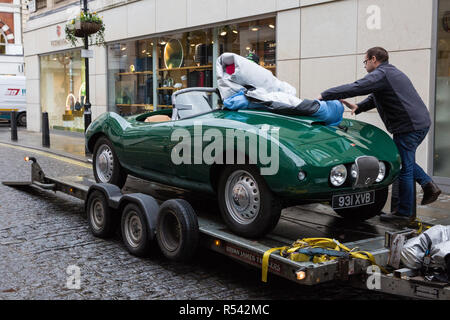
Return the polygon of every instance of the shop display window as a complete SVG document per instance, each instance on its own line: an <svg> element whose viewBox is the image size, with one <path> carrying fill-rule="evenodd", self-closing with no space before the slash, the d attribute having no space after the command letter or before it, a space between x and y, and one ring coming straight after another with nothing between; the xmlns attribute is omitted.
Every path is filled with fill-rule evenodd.
<svg viewBox="0 0 450 320"><path fill-rule="evenodd" d="M84 59L82 59L80 50L69 51L69 52L46 55L40 57L41 87L41 101L42 111L48 113L49 119L49 128L54 129L84 132L84 104L86 100L85 93L85 74Z"/></svg>
<svg viewBox="0 0 450 320"><path fill-rule="evenodd" d="M191 87L215 87L215 63L214 59L224 52L233 52L246 57L251 53L259 57L258 63L275 74L276 70L275 43L275 18L269 18L254 21L166 35L140 40L115 43L108 46L108 109L125 116L172 107L172 93L178 90Z"/></svg>

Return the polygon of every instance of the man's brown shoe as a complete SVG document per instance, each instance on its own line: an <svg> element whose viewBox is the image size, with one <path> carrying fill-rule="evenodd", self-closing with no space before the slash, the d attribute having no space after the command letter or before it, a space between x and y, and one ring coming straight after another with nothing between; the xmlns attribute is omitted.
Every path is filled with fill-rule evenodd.
<svg viewBox="0 0 450 320"><path fill-rule="evenodd" d="M437 185L432 181L422 187L424 192L423 198L421 204L422 205L426 205L431 203L437 200L437 199L441 193L441 191Z"/></svg>

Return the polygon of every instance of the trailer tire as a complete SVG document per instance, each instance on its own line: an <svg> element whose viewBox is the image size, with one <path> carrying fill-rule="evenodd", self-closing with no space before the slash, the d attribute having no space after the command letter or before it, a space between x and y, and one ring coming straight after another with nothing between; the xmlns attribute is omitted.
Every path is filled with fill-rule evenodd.
<svg viewBox="0 0 450 320"><path fill-rule="evenodd" d="M156 237L161 251L168 259L176 261L186 261L190 259L195 255L198 244L199 234L198 219L191 205L186 201L182 199L171 199L166 201L161 205L158 213Z"/></svg>
<svg viewBox="0 0 450 320"><path fill-rule="evenodd" d="M102 238L108 238L112 236L116 230L118 223L116 215L112 211L112 209L108 206L108 202L104 194L101 191L95 190L89 194L86 209L87 207L87 216L89 228L92 234L97 237Z"/></svg>
<svg viewBox="0 0 450 320"><path fill-rule="evenodd" d="M218 186L218 201L223 220L232 231L241 236L249 238L258 238L263 236L273 230L278 223L281 213L281 203L274 193L270 190L265 181L258 172L258 168L250 165L229 165L223 170L219 179Z"/></svg>
<svg viewBox="0 0 450 320"><path fill-rule="evenodd" d="M147 256L150 250L151 244L148 233L147 220L144 213L140 207L140 206L134 203L128 203L123 210L121 221L121 226L122 238L125 245L128 251L132 254L136 256L142 257Z"/></svg>
<svg viewBox="0 0 450 320"><path fill-rule="evenodd" d="M388 187L381 189L375 191L375 201L373 204L351 208L339 209L333 209L336 213L345 219L351 221L363 221L379 215L383 209L386 203L388 196Z"/></svg>
<svg viewBox="0 0 450 320"><path fill-rule="evenodd" d="M97 182L113 184L117 186L121 189L125 185L127 177L127 173L121 165L115 152L112 144L110 140L103 136L99 138L95 144L93 156L93 170L95 179Z"/></svg>

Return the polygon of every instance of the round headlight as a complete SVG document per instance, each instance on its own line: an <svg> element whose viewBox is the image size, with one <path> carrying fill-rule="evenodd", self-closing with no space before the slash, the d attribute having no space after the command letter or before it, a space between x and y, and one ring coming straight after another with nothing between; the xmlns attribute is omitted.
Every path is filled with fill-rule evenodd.
<svg viewBox="0 0 450 320"><path fill-rule="evenodd" d="M379 172L378 176L376 180L376 182L380 182L384 179L386 172L386 168L385 164L381 161L379 163Z"/></svg>
<svg viewBox="0 0 450 320"><path fill-rule="evenodd" d="M339 165L332 168L330 174L330 182L335 186L341 186L345 181L347 177L347 170L345 166L343 165Z"/></svg>
<svg viewBox="0 0 450 320"><path fill-rule="evenodd" d="M358 173L356 169L356 165L354 164L352 164L351 169L351 177L356 180L358 176Z"/></svg>

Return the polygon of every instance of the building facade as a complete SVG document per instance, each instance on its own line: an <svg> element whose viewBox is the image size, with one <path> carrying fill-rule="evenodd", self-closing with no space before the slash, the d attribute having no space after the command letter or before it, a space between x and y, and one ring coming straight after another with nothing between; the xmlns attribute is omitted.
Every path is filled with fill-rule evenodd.
<svg viewBox="0 0 450 320"><path fill-rule="evenodd" d="M21 0L0 0L0 75L9 75L11 76L24 75L23 45L22 44L22 5Z"/></svg>
<svg viewBox="0 0 450 320"><path fill-rule="evenodd" d="M224 51L245 55L254 51L260 58L260 65L270 70L280 79L288 82L295 87L300 98L315 98L324 90L330 87L355 81L365 75L363 63L365 50L374 46L382 46L390 52L390 62L408 75L430 111L434 122L429 134L417 151L417 160L439 183L445 190L450 191L450 1L441 0L160 0L118 1L114 0L89 0L89 8L102 16L106 26L106 47L92 47L94 58L89 60L90 99L93 118L106 111L130 114L158 108L170 107L170 94L179 87L215 85L215 59ZM48 111L52 129L83 131L81 118L85 93L84 65L79 48L73 48L64 39L64 26L80 9L80 1L60 0L34 0L36 11L29 14L24 33L27 95L28 130L40 131L42 111ZM368 122L385 129L376 110L357 115L356 119ZM361 101L364 96L348 100L355 102ZM349 111L344 117L354 118Z"/></svg>

